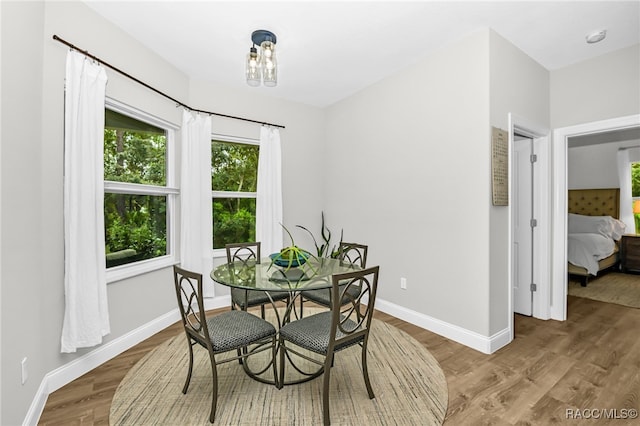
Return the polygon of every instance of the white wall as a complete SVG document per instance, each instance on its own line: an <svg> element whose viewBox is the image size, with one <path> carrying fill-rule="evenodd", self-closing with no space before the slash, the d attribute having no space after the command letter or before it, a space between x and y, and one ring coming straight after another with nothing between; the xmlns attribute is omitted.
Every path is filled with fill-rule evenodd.
<svg viewBox="0 0 640 426"><path fill-rule="evenodd" d="M378 297L405 308L487 336L489 331L489 163L489 46L488 31L482 31L464 38L410 67L328 108L327 117L327 146L326 207L332 221L344 228L345 240L369 244L368 264L382 266ZM400 277L407 277L407 290L400 290Z"/></svg>
<svg viewBox="0 0 640 426"><path fill-rule="evenodd" d="M2 2L1 43L2 67L2 159L0 170L2 174L0 194L2 201L2 240L1 301L2 329L0 334L2 353L2 408L0 423L8 425L21 424L26 410L39 384L38 376L44 375L45 366L37 363L41 349L40 337L45 337L39 327L48 320L44 311L49 300L39 297L56 278L41 266L47 255L39 237L44 233L42 217L48 206L43 203L41 183L43 179L41 143L43 130L42 119L42 81L44 8L40 3L19 4ZM30 373L34 379L21 386L20 363L24 356L28 357Z"/></svg>
<svg viewBox="0 0 640 426"><path fill-rule="evenodd" d="M623 147L640 146L640 140L625 141L605 143L580 147L569 148L567 154L567 189L617 188L620 186L618 177L617 154L618 150Z"/></svg>
<svg viewBox="0 0 640 426"><path fill-rule="evenodd" d="M551 71L550 75L551 89L551 123L553 128L560 128L573 125L637 114L640 110L640 43L636 45L607 54L557 70Z"/></svg>
<svg viewBox="0 0 640 426"><path fill-rule="evenodd" d="M488 337L508 327L508 216L507 209L491 206L490 169L490 126L507 129L508 113L515 113L542 126L549 126L549 74L545 69L493 31L486 30L471 35L413 66L329 108L327 123L327 156L332 172L327 178L326 194L327 208L344 226L346 239L367 242L371 246L370 262L382 264L380 298L418 313ZM407 277L408 289L404 291L399 288L400 277ZM351 176L348 185L339 185L343 175Z"/></svg>

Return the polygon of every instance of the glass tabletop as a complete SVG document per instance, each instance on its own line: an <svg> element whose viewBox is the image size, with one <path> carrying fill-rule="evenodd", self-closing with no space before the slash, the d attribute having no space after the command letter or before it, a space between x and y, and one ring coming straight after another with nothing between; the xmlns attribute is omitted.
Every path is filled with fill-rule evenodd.
<svg viewBox="0 0 640 426"><path fill-rule="evenodd" d="M271 291L296 291L331 288L331 275L359 270L360 266L342 262L338 259L326 258L311 258L304 264L298 267L281 267L272 263L271 259L265 257L259 264L254 261L242 262L238 261L221 265L213 269L210 275L215 282L231 287L254 290Z"/></svg>

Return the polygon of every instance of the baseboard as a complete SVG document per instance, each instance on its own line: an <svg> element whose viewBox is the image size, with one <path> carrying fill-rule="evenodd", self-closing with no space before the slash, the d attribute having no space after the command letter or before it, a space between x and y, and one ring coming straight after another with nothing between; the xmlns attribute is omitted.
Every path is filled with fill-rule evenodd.
<svg viewBox="0 0 640 426"><path fill-rule="evenodd" d="M49 392L47 390L47 379L45 375L45 378L42 380L34 398L31 404L23 422L23 426L37 426L38 422L43 410L47 400Z"/></svg>
<svg viewBox="0 0 640 426"><path fill-rule="evenodd" d="M104 344L92 351L46 374L43 379L33 400L23 424L25 426L37 425L49 394L83 375L102 364L160 331L180 320L179 310L176 308L163 315L115 339ZM206 310L230 306L230 296L206 299L205 306Z"/></svg>
<svg viewBox="0 0 640 426"><path fill-rule="evenodd" d="M507 327L499 332L489 337L489 347L488 345L489 353L493 353L503 347L510 343L513 339L512 334Z"/></svg>
<svg viewBox="0 0 640 426"><path fill-rule="evenodd" d="M507 344L511 341L511 334L507 328L491 336L485 336L480 334L446 322L406 308L384 300L378 299L375 306L376 309L420 327L428 330L454 341L486 354L491 354Z"/></svg>
<svg viewBox="0 0 640 426"><path fill-rule="evenodd" d="M171 325L180 319L178 309L176 308L163 315L115 339L104 344L92 351L48 373L45 377L48 383L48 389L49 393L53 392L63 386L118 355L156 333Z"/></svg>

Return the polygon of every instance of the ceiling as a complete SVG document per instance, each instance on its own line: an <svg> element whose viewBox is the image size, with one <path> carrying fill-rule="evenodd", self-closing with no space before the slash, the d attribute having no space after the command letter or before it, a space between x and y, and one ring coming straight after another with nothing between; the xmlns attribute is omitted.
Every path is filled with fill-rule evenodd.
<svg viewBox="0 0 640 426"><path fill-rule="evenodd" d="M294 2L248 1L87 1L88 6L128 33L193 79L211 82L318 107L328 106L416 62L457 39L484 28L490 28L508 40L548 70L556 69L619 49L640 43L640 1L577 1L531 2L509 1L492 2L378 1L298 1ZM251 44L250 37L255 29L268 29L277 35L278 87L248 87L244 80L244 62ZM607 38L598 44L586 44L586 34L602 29L607 29ZM127 65L109 61L125 70Z"/></svg>

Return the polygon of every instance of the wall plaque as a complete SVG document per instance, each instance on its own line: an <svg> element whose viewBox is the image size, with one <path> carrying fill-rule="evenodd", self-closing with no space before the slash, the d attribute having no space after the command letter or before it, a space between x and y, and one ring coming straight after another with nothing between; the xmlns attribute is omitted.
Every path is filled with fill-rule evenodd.
<svg viewBox="0 0 640 426"><path fill-rule="evenodd" d="M492 147L491 171L492 175L492 201L494 206L507 206L509 201L508 194L508 132L498 128L492 127L491 147Z"/></svg>

